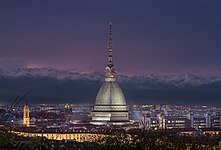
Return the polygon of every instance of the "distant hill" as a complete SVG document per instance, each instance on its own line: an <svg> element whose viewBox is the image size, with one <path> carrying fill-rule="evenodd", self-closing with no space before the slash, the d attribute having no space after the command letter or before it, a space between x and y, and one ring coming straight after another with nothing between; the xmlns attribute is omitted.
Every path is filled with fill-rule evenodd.
<svg viewBox="0 0 221 150"><path fill-rule="evenodd" d="M64 70L60 70L45 68L22 68L12 71L8 71L0 70L0 103L10 104L17 95L21 95L27 91L31 91L28 97L30 103L78 103L93 104L104 77L103 73L96 72L90 73L82 73ZM132 76L120 75L118 77L118 81L124 91L128 104L139 103L171 104L194 104L200 105L207 104L212 105L221 104L221 78L214 76L204 76L192 74L180 75L162 75L146 74L144 75L136 75Z"/></svg>

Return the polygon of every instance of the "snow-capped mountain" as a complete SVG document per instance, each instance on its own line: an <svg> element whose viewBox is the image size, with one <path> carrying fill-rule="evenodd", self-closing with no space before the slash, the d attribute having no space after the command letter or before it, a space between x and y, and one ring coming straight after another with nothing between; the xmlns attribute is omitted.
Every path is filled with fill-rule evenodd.
<svg viewBox="0 0 221 150"><path fill-rule="evenodd" d="M174 84L178 86L191 86L195 87L196 86L200 86L205 84L209 84L218 81L216 80L220 80L216 77L211 77L205 76L195 75L187 73L187 74L183 76L183 77L173 81L175 81L175 83Z"/></svg>
<svg viewBox="0 0 221 150"><path fill-rule="evenodd" d="M12 103L13 98L27 91L31 91L29 98L33 103L40 103L44 102L53 103L60 103L67 102L94 103L95 98L104 78L104 73L102 72L83 73L67 70L61 70L45 68L23 68L11 71L7 71L0 69L0 103L4 102L7 103ZM197 75L196 74L176 75L166 75L145 74L141 75L135 75L131 76L123 75L118 75L118 81L124 92L128 103L148 103L187 104L198 103L206 104L210 103L215 104L221 104L221 90L221 78L217 77Z"/></svg>
<svg viewBox="0 0 221 150"><path fill-rule="evenodd" d="M10 71L6 71L5 73L2 69L0 72L0 76L14 78L22 77L35 78L50 78L60 80L74 80L83 79L94 80L98 80L101 78L101 74L99 72L87 73L80 73L73 71L65 70L61 70L45 68L21 68L16 70Z"/></svg>
<svg viewBox="0 0 221 150"><path fill-rule="evenodd" d="M188 73L184 75L172 75L162 76L158 76L158 81L161 82L168 83L166 84L171 84L178 87L198 87L203 85L210 84L214 82L219 81L220 79L219 77L209 76L196 75Z"/></svg>
<svg viewBox="0 0 221 150"><path fill-rule="evenodd" d="M122 83L134 84L138 85L147 86L147 87L150 85L155 87L165 85L173 86L182 88L185 87L198 87L203 85L210 84L216 82L221 81L219 77L208 76L196 75L188 73L184 75L158 75L150 74L138 75L130 76L122 75L118 75L118 81ZM61 70L45 68L21 68L16 70L10 71L6 71L0 70L0 77L11 78L25 77L30 78L49 78L59 80L83 80L98 81L102 81L104 76L104 74L96 71L97 72L87 73L80 73L75 71L65 70Z"/></svg>

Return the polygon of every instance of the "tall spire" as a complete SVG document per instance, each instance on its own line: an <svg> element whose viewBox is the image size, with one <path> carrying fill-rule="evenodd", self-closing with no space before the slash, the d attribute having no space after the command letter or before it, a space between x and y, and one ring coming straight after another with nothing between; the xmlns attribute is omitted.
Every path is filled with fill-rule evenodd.
<svg viewBox="0 0 221 150"><path fill-rule="evenodd" d="M105 81L116 81L116 79L115 75L116 71L114 65L113 65L112 50L112 23L110 20L109 27L109 38L108 49L109 53L108 60L108 64L106 68L105 69L106 75L105 73L106 78L105 76Z"/></svg>
<svg viewBox="0 0 221 150"><path fill-rule="evenodd" d="M108 67L111 68L113 67L113 63L112 52L112 23L110 19L109 28L109 39L108 48L109 52L108 61Z"/></svg>

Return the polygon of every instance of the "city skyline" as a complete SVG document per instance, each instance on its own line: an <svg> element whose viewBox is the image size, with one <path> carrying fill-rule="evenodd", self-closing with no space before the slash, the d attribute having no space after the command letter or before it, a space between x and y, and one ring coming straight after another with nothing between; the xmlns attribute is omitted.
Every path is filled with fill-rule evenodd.
<svg viewBox="0 0 221 150"><path fill-rule="evenodd" d="M24 0L1 0L0 5L0 139L0 149L55 149L68 150L77 149L110 150L119 149L123 150L134 149L189 149L221 149L221 74L220 67L221 61L220 57L221 53L221 22L220 18L221 12L221 1L195 0L178 1L174 0L114 0L110 1L100 0L95 1L85 0L79 1L67 0L63 1L59 0L30 1Z"/></svg>
<svg viewBox="0 0 221 150"><path fill-rule="evenodd" d="M221 22L219 18L221 2L217 1L210 2L204 1L188 1L182 2L168 1L166 2L162 0L158 2L152 1L127 1L127 3L120 1L105 2L101 1L92 2L88 1L80 2L67 1L63 2L55 1L45 1L44 3L35 1L30 2L24 1L13 2L11 1L0 1L1 14L0 18L2 23L0 26L0 50L1 54L0 61L0 68L5 68L7 69L25 67L47 67L51 68L76 70L80 72L95 71L103 71L106 56L107 44L106 29L108 20L111 18L114 25L114 59L120 74L158 73L159 74L177 74L189 72L195 72L205 74L220 75L219 64L221 63L219 58L221 45L219 41L221 40L220 28Z"/></svg>

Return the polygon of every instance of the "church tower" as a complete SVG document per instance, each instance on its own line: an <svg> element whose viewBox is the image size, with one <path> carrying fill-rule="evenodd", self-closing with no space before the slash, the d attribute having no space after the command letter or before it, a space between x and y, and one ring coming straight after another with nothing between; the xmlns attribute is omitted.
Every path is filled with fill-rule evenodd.
<svg viewBox="0 0 221 150"><path fill-rule="evenodd" d="M28 128L30 125L30 118L29 113L30 115L30 109L28 105L27 100L23 109L23 125L26 125Z"/></svg>
<svg viewBox="0 0 221 150"><path fill-rule="evenodd" d="M108 63L105 69L105 80L103 84L99 90L97 95L95 104L92 113L92 119L91 124L100 125L106 124L119 125L123 125L129 123L128 114L128 109L126 105L126 101L123 93L117 82L116 74L116 70L113 63L112 48L112 24L110 21L109 27L109 31L108 56Z"/></svg>

